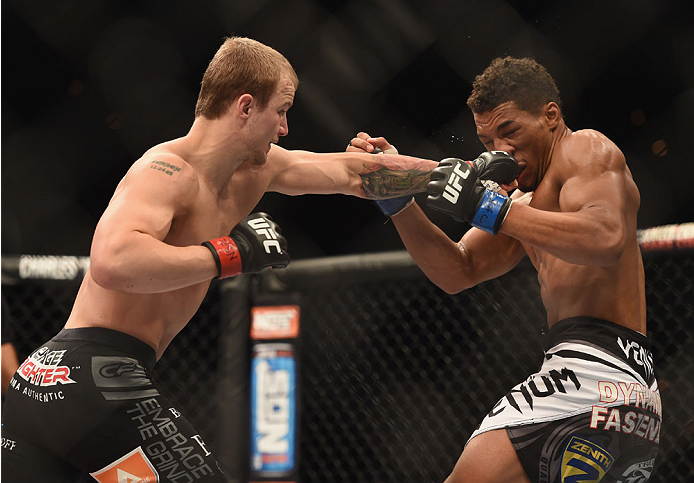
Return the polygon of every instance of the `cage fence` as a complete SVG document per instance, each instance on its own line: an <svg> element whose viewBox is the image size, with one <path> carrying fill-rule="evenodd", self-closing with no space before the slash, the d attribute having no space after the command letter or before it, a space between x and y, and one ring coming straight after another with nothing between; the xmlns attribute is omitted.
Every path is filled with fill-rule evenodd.
<svg viewBox="0 0 694 483"><path fill-rule="evenodd" d="M248 312L249 305L265 296L290 293L298 298L301 309L301 330L298 340L299 382L298 479L303 482L335 482L444 481L473 430L499 397L541 364L541 334L546 326L536 273L528 260L501 277L455 295L446 294L428 281L404 251L375 254L297 261L286 270L214 283L196 315L175 339L155 368L154 378L199 431L228 472L240 482L248 479L247 405L250 346L247 317L232 328L228 314ZM668 233L666 243L642 236L647 293L648 325L664 410L659 454L651 482L688 482L694 475L694 250ZM3 320L3 330L11 337L21 358L62 329L89 261L79 257L2 256L2 294L10 309L10 320Z"/></svg>

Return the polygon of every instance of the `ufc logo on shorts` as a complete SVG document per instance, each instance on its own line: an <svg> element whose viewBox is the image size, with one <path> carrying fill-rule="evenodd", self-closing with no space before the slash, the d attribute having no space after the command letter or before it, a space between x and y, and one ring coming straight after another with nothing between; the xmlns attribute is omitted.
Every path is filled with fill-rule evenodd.
<svg viewBox="0 0 694 483"><path fill-rule="evenodd" d="M454 168L443 193L442 196L452 204L456 204L463 187L460 184L460 179L467 179L471 168L467 167L467 170L463 172L461 169L463 162L458 162Z"/></svg>
<svg viewBox="0 0 694 483"><path fill-rule="evenodd" d="M258 235L267 237L263 244L266 253L271 254L271 248L274 247L277 253L281 254L282 252L279 242L277 239L277 235L268 222L263 218L256 218L247 222L253 228Z"/></svg>

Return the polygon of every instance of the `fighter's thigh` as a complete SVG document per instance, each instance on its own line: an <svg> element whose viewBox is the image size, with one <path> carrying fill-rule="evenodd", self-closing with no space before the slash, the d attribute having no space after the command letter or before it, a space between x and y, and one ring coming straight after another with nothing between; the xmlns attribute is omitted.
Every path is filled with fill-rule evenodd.
<svg viewBox="0 0 694 483"><path fill-rule="evenodd" d="M500 429L485 432L480 434L468 442L446 483L530 483L528 478L505 430Z"/></svg>
<svg viewBox="0 0 694 483"><path fill-rule="evenodd" d="M146 476L156 479L154 473L158 474L158 481L166 482L170 481L227 482L217 462L200 435L190 423L164 396L159 396L124 401L111 417L96 429L75 453L81 455L82 467L99 481L110 481L109 476L118 469L134 474L146 481ZM139 475L128 468L137 468L145 473Z"/></svg>
<svg viewBox="0 0 694 483"><path fill-rule="evenodd" d="M79 477L81 473L78 469L45 450L13 435L3 427L2 435L1 466L0 479L3 483L26 482L74 483Z"/></svg>

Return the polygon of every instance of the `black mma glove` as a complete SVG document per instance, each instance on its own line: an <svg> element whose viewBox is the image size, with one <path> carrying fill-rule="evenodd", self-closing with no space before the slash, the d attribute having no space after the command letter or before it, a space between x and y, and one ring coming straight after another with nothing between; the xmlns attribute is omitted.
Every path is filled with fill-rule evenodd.
<svg viewBox="0 0 694 483"><path fill-rule="evenodd" d="M513 157L502 151L483 152L478 158L471 162L453 158L443 159L432 172L427 189L428 194L427 205L433 209L444 212L459 221L464 221L491 234L497 234L510 208L511 199L497 192L500 184L511 184L521 172L517 162Z"/></svg>
<svg viewBox="0 0 694 483"><path fill-rule="evenodd" d="M281 234L279 227L268 214L260 212L249 215L235 226L230 235L204 242L202 245L207 247L213 254L218 270L218 278L221 279L237 275L239 273L256 273L268 267L277 268L283 268L287 266L290 260L287 250L287 241Z"/></svg>
<svg viewBox="0 0 694 483"><path fill-rule="evenodd" d="M376 204L383 214L390 217L397 214L409 206L410 204L414 202L414 198L411 194L399 197L381 200L375 200ZM379 147L375 147L371 154L378 154L382 152L386 154L398 154L397 149L393 146L390 148L383 152Z"/></svg>

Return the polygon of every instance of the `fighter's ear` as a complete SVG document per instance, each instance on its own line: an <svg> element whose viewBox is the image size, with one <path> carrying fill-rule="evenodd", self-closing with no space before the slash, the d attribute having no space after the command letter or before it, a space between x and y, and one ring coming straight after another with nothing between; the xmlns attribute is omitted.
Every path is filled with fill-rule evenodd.
<svg viewBox="0 0 694 483"><path fill-rule="evenodd" d="M235 103L237 114L240 117L245 119L249 116L250 110L254 102L254 97L250 94L243 94L237 98Z"/></svg>
<svg viewBox="0 0 694 483"><path fill-rule="evenodd" d="M549 102L544 106L543 113L546 122L551 131L555 130L559 123L562 117L561 110L559 106L554 102Z"/></svg>

